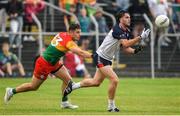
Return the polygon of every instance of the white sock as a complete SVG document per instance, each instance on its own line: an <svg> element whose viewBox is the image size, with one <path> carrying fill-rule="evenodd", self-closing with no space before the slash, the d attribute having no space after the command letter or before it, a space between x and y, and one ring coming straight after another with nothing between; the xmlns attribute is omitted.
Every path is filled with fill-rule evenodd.
<svg viewBox="0 0 180 116"><path fill-rule="evenodd" d="M60 103L65 104L69 103L69 101L63 101Z"/></svg>
<svg viewBox="0 0 180 116"><path fill-rule="evenodd" d="M61 105L65 106L69 104L69 101L63 101L62 100Z"/></svg>
<svg viewBox="0 0 180 116"><path fill-rule="evenodd" d="M11 88L9 92L12 96L14 93L13 94L13 89Z"/></svg>
<svg viewBox="0 0 180 116"><path fill-rule="evenodd" d="M114 100L110 100L109 98L108 103L108 107L111 108L115 108L115 101Z"/></svg>
<svg viewBox="0 0 180 116"><path fill-rule="evenodd" d="M73 83L72 88L73 90L77 89L81 87L80 82L76 83Z"/></svg>

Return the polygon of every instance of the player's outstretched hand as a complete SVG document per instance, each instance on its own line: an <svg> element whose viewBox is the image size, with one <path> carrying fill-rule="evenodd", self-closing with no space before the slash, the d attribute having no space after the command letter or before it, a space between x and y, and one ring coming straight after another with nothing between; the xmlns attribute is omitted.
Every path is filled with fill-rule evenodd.
<svg viewBox="0 0 180 116"><path fill-rule="evenodd" d="M140 36L142 40L144 40L148 39L148 37L150 33L151 30L149 29L145 29L145 27Z"/></svg>

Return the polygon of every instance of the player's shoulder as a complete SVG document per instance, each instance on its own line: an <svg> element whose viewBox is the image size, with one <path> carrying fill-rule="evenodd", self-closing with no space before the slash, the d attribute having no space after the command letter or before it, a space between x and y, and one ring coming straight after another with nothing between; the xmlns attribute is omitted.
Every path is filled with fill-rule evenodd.
<svg viewBox="0 0 180 116"><path fill-rule="evenodd" d="M120 34L124 33L123 29L117 24L112 28L114 34L115 33Z"/></svg>
<svg viewBox="0 0 180 116"><path fill-rule="evenodd" d="M117 24L113 27L113 31L121 33L127 32L131 32L132 31L128 28L124 29L120 26Z"/></svg>
<svg viewBox="0 0 180 116"><path fill-rule="evenodd" d="M58 34L60 38L61 37L64 41L65 40L69 41L72 40L72 38L69 34L68 32L61 32Z"/></svg>

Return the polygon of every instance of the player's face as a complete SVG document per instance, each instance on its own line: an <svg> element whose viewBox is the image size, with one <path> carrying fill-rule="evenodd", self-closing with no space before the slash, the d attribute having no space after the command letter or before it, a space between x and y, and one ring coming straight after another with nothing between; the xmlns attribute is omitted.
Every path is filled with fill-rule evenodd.
<svg viewBox="0 0 180 116"><path fill-rule="evenodd" d="M76 30L72 32L73 38L74 40L78 41L80 39L81 29L76 29Z"/></svg>
<svg viewBox="0 0 180 116"><path fill-rule="evenodd" d="M127 13L125 13L121 20L124 25L126 26L130 26L131 20L131 18L129 14Z"/></svg>

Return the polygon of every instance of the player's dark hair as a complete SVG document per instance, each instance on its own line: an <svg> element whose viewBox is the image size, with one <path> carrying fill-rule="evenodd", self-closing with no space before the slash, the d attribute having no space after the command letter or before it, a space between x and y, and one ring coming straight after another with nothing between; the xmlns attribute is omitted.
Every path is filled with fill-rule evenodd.
<svg viewBox="0 0 180 116"><path fill-rule="evenodd" d="M121 10L116 13L116 19L118 23L119 21L119 19L123 17L126 13L130 13L129 12L125 10Z"/></svg>
<svg viewBox="0 0 180 116"><path fill-rule="evenodd" d="M81 29L80 25L78 24L71 24L69 28L69 31L73 31L77 29Z"/></svg>

